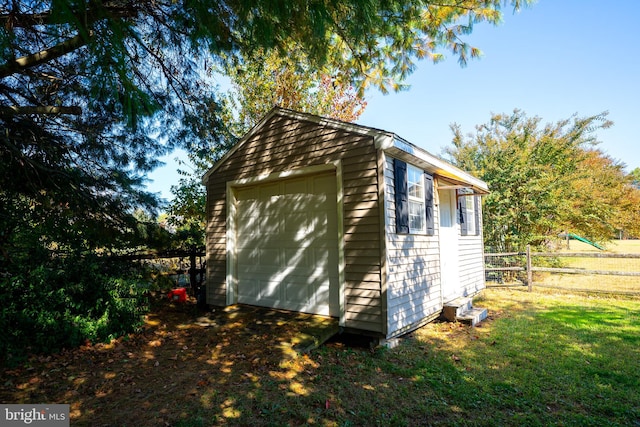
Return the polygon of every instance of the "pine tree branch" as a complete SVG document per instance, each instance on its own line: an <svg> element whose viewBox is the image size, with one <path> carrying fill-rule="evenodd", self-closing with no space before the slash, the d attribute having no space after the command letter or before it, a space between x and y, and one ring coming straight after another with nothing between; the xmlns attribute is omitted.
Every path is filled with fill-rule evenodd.
<svg viewBox="0 0 640 427"><path fill-rule="evenodd" d="M33 54L25 56L6 62L0 66L0 79L53 60L66 54L74 51L86 45L88 40L81 35L77 35L57 45ZM90 31L89 38L94 34Z"/></svg>
<svg viewBox="0 0 640 427"><path fill-rule="evenodd" d="M0 25L6 28L24 28L39 25L44 25L50 22L50 12L44 12L40 13L26 14L17 13L0 14Z"/></svg>
<svg viewBox="0 0 640 427"><path fill-rule="evenodd" d="M35 114L42 115L56 115L60 114L71 115L82 115L82 108L75 106L0 106L0 116Z"/></svg>
<svg viewBox="0 0 640 427"><path fill-rule="evenodd" d="M0 26L8 29L13 28L26 28L41 25L56 25L60 23L52 20L50 11L35 13L14 13L12 12L0 14ZM121 5L115 2L102 5L102 13L98 13L97 11L90 8L86 10L81 10L77 13L77 17L83 22L90 23L102 18L110 17L115 18L128 18L136 16L139 11L137 7L130 3Z"/></svg>

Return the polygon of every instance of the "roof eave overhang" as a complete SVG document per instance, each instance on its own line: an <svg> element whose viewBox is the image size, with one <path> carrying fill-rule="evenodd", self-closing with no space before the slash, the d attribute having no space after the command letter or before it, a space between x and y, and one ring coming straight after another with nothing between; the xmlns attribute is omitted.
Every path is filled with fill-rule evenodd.
<svg viewBox="0 0 640 427"><path fill-rule="evenodd" d="M469 188L477 195L485 195L490 193L489 188L487 183L422 149L404 140L396 135L378 140L378 147L393 156L407 162L415 165L436 176L441 177L450 182L442 185L438 188Z"/></svg>
<svg viewBox="0 0 640 427"><path fill-rule="evenodd" d="M326 126L372 137L375 143L376 148L380 149L395 157L420 167L431 174L444 178L448 182L442 184L440 188L452 185L471 189L474 194L484 195L489 194L488 184L483 181L401 138L395 134L383 130L299 112L278 107L274 107L271 111L256 124L242 139L205 173L201 180L205 186L209 178L222 164L259 131L269 121L276 115L287 117L293 119L309 121Z"/></svg>

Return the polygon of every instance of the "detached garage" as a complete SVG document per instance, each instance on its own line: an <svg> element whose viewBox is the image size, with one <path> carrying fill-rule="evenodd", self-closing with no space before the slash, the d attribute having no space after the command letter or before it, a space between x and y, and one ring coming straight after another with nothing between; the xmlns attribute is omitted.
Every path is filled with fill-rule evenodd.
<svg viewBox="0 0 640 427"><path fill-rule="evenodd" d="M218 306L247 304L336 317L344 329L389 338L407 332L438 316L447 301L475 295L484 285L480 198L488 189L485 183L388 132L283 109L275 108L202 178L207 189L207 303Z"/></svg>

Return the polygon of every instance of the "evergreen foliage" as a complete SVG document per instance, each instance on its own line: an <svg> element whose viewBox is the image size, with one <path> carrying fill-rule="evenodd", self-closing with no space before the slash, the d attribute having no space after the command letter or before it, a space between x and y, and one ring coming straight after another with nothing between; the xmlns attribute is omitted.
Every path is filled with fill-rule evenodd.
<svg viewBox="0 0 640 427"><path fill-rule="evenodd" d="M10 365L33 353L46 353L77 346L88 341L99 342L124 335L142 324L142 315L146 309L150 280L143 272L130 264L90 255L80 257L75 254L52 257L32 262L32 268L6 272L0 277L0 287L3 297L3 303L0 309L0 360Z"/></svg>

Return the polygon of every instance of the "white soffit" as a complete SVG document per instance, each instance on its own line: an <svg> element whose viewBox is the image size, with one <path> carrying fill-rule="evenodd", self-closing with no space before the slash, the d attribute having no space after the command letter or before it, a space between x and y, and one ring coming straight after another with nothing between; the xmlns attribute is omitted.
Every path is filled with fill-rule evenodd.
<svg viewBox="0 0 640 427"><path fill-rule="evenodd" d="M489 194L488 184L480 179L439 158L399 137L395 134L394 137L385 139L379 147L392 155L421 167L428 172L454 181L474 190L474 193L481 194Z"/></svg>

